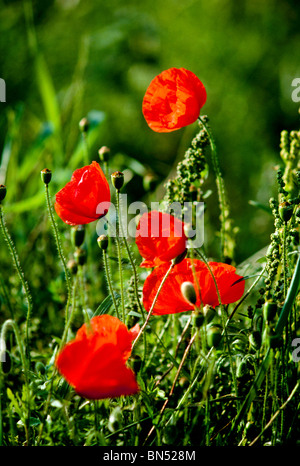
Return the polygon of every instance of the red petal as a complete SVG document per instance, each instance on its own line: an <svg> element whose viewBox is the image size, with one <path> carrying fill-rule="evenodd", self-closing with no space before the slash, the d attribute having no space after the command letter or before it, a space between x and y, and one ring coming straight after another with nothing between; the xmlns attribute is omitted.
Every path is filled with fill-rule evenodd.
<svg viewBox="0 0 300 466"><path fill-rule="evenodd" d="M94 161L91 165L75 170L69 183L56 194L55 210L64 222L68 224L84 224L92 222L101 217L97 212L97 206L103 202L110 203L110 192L108 183L98 163Z"/></svg>
<svg viewBox="0 0 300 466"><path fill-rule="evenodd" d="M205 104L207 95L205 88L202 83L195 74L190 71L183 68L171 68L164 71L154 78L150 84L145 94L143 101L143 113L146 120L151 129L158 132L170 132L193 123L199 116L201 108Z"/></svg>
<svg viewBox="0 0 300 466"><path fill-rule="evenodd" d="M136 241L140 254L145 260L142 262L141 267L154 267L170 261L183 253L186 248L186 238L184 232L184 224L178 219L169 214L156 211L150 211L152 212L143 214L139 222L136 233Z"/></svg>

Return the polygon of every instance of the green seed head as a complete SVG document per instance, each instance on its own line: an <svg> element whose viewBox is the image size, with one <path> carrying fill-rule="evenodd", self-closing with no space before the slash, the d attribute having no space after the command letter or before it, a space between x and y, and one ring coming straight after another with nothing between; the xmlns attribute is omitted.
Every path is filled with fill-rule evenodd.
<svg viewBox="0 0 300 466"><path fill-rule="evenodd" d="M97 241L98 245L101 249L105 251L107 249L108 245L108 237L106 235L102 235L98 237Z"/></svg>
<svg viewBox="0 0 300 466"><path fill-rule="evenodd" d="M50 169L46 168L41 171L41 177L43 182L47 185L50 183L52 177L52 173Z"/></svg>
<svg viewBox="0 0 300 466"><path fill-rule="evenodd" d="M282 221L286 223L289 221L293 214L293 204L289 203L291 202L285 201L287 202L282 202L279 206L279 214Z"/></svg>
<svg viewBox="0 0 300 466"><path fill-rule="evenodd" d="M84 241L85 233L85 229L84 225L76 225L71 228L71 239L73 246L78 247L82 245Z"/></svg>
<svg viewBox="0 0 300 466"><path fill-rule="evenodd" d="M116 172L112 173L111 178L113 186L118 190L120 190L122 187L124 183L124 175L123 173L119 171L114 171Z"/></svg>

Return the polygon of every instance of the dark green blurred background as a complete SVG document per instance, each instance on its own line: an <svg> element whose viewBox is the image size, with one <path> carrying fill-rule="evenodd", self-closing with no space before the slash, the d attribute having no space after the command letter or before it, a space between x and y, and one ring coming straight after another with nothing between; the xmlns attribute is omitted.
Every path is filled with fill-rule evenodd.
<svg viewBox="0 0 300 466"><path fill-rule="evenodd" d="M267 244L272 228L272 219L268 213L249 204L249 199L268 205L269 197L276 192L275 165L280 164L279 149L280 131L299 128L298 104L291 100L292 80L300 75L300 54L299 1L247 0L205 0L82 1L78 0L34 1L31 9L31 2L1 0L0 5L0 75L7 84L7 102L0 104L0 126L1 182L8 185L8 194L5 203L7 221L24 261L37 267L36 262L27 257L32 249L47 263L43 246L38 247L39 235L46 234L43 189L40 180L40 170L47 166L53 170L52 195L68 180L73 170L83 164L78 121L92 111L96 129L91 145L91 159L97 159L97 149L103 145L109 146L113 156L111 169L126 170L128 182L126 189L132 200L150 199L143 186L143 176L150 171L156 175L158 186L163 186L176 161L181 159L197 129L196 124L170 134L158 134L151 131L145 123L141 109L144 92L155 75L170 67L184 67L193 71L204 83L208 96L203 112L208 115L217 145L234 221L240 229L235 260L242 261ZM216 193L210 197L206 220L206 240L208 245L219 225ZM6 253L1 245L1 261L6 262ZM215 190L214 180L211 176L207 186ZM60 229L65 229L59 219ZM154 193L153 199L160 200Z"/></svg>

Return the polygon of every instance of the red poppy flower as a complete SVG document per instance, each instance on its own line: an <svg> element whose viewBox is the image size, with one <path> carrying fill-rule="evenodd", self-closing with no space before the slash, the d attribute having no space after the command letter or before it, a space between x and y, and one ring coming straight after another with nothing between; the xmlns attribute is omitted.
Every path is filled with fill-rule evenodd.
<svg viewBox="0 0 300 466"><path fill-rule="evenodd" d="M193 260L197 279L196 281L194 278L191 259L185 259L172 269L164 283L160 292L153 310L153 315L173 314L193 310L194 306L184 298L181 292L181 286L183 282L192 282L195 289L197 298L196 305L199 308L201 304L215 307L219 305L218 297L214 281L208 268L205 263L199 260ZM243 296L245 284L243 280L235 284L233 283L243 277L236 274L236 270L233 266L226 264L214 262L208 262L217 284L222 304L229 304L235 302ZM143 289L143 301L145 309L149 311L160 284L170 265L165 264L158 267L146 278ZM201 296L200 298L197 282L199 283Z"/></svg>
<svg viewBox="0 0 300 466"><path fill-rule="evenodd" d="M186 248L186 237L184 233L184 223L173 216L166 213L155 211L151 211L148 213L144 213L140 219L136 232L136 243L141 255L145 260L141 263L140 267L153 267L170 261L183 253Z"/></svg>
<svg viewBox="0 0 300 466"><path fill-rule="evenodd" d="M157 132L168 132L176 130L195 122L199 116L201 109L206 102L207 94L204 86L195 74L190 71L183 68L171 68L164 71L153 79L148 88L144 96L142 108L144 116L150 128Z"/></svg>
<svg viewBox="0 0 300 466"><path fill-rule="evenodd" d="M93 161L90 165L84 167L76 170L73 174L70 182L56 194L56 198L55 209L60 218L67 224L74 225L86 224L94 221L104 216L107 212L110 201L110 192L109 185L102 170L97 162ZM107 208L98 208L100 203Z"/></svg>
<svg viewBox="0 0 300 466"><path fill-rule="evenodd" d="M120 320L113 316L107 315L102 315L91 318L90 327L85 324L79 329L74 340L67 343L57 357L55 364L59 371L80 396L90 399L98 399L118 397L122 395L131 395L137 393L139 389L133 371L125 364L131 353L131 343L136 337L139 331L138 325L129 330Z"/></svg>

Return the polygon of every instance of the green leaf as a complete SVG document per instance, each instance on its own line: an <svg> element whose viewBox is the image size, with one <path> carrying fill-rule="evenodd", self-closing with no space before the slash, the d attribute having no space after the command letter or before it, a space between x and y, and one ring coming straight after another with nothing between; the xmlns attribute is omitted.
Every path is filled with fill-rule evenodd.
<svg viewBox="0 0 300 466"><path fill-rule="evenodd" d="M94 313L92 317L108 313L113 303L113 300L111 295L108 295L102 302L98 307ZM118 293L114 292L114 295L116 300L120 298L120 296Z"/></svg>

